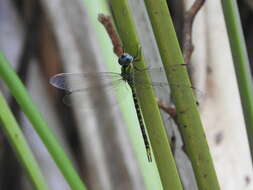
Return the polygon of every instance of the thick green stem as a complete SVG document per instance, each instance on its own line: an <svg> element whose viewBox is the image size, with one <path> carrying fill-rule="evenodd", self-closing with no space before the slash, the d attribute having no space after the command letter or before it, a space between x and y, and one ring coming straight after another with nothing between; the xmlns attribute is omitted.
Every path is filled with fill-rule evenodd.
<svg viewBox="0 0 253 190"><path fill-rule="evenodd" d="M181 190L182 186L178 175L174 159L170 149L170 147L164 127L162 121L154 94L152 88L140 88L136 87L137 94L147 130L152 148L154 153L154 157L156 162L164 189L170 189ZM119 34L126 52L134 56L137 54L140 44L137 35L129 9L127 0L112 0L111 4ZM142 52L138 52L140 53L140 61L134 63L140 70L146 68L143 58ZM143 81L150 82L147 72L139 72L143 74L139 74L134 77L141 77Z"/></svg>
<svg viewBox="0 0 253 190"><path fill-rule="evenodd" d="M232 0L222 0L223 9L229 37L235 69L240 93L241 101L243 109L244 117L246 123L247 131L248 138L251 152L251 156L253 156L253 92L252 88L253 86L248 57L240 21L240 18L236 1Z"/></svg>
<svg viewBox="0 0 253 190"><path fill-rule="evenodd" d="M0 91L0 116L1 126L3 129L6 135L8 140L12 146L15 151L18 158L21 162L26 172L34 185L35 189L40 190L47 190L48 188L46 183L42 175L39 167L22 133L22 132L19 127L18 124L9 108L7 103L4 98L4 97Z"/></svg>
<svg viewBox="0 0 253 190"><path fill-rule="evenodd" d="M172 96L176 107L180 130L185 144L186 151L191 161L199 188L201 190L216 190L220 189L206 139L205 135L197 108L196 101L189 79L185 66L183 66L184 62L183 58L176 35L167 5L166 0L145 0L146 5L156 39L168 79L170 84L178 84L176 85L171 85Z"/></svg>
<svg viewBox="0 0 253 190"><path fill-rule="evenodd" d="M0 76L8 87L11 93L15 98L18 103L32 124L34 128L40 137L53 158L67 181L72 189L77 190L82 190L86 189L83 183L73 167L70 161L53 134L49 128L47 123L43 118L35 105L28 94L24 86L5 58L1 52L0 55Z"/></svg>

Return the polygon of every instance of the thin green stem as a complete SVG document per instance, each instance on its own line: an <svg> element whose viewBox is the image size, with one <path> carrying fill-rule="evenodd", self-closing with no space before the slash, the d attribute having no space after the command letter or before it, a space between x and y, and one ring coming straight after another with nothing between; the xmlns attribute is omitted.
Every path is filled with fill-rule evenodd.
<svg viewBox="0 0 253 190"><path fill-rule="evenodd" d="M241 25L240 18L236 1L232 0L222 0L223 9L229 37L230 45L232 53L234 65L236 73L240 94L243 111L247 129L247 133L251 152L251 156L253 156L253 92L252 88L253 86L248 57L247 53Z"/></svg>
<svg viewBox="0 0 253 190"><path fill-rule="evenodd" d="M179 84L177 85L171 85L171 89L172 97L176 107L180 131L184 141L184 145L193 167L199 189L212 190L216 190L220 189L211 157L203 128L197 108L195 98L191 86L186 68L183 66L184 62L182 54L179 45L168 8L166 0L145 0L146 5L160 53L164 67L165 67L167 77L170 84Z"/></svg>
<svg viewBox="0 0 253 190"><path fill-rule="evenodd" d="M47 190L48 188L46 183L42 175L39 167L22 133L18 124L9 108L5 99L1 92L0 93L0 114L1 126L3 129L6 135L8 140L12 146L15 151L18 158L21 162L26 172L30 178L36 189L41 190Z"/></svg>
<svg viewBox="0 0 253 190"><path fill-rule="evenodd" d="M145 150L142 137L141 136L140 131L138 127L138 121L136 114L134 111L133 101L131 96L125 96L124 101L120 101L120 110L123 117L123 121L125 126L127 127L127 131L126 136L130 137L131 145L133 146L133 150L137 160L138 167L142 176L147 190L162 189L160 178L156 165L146 162L147 158L145 156ZM97 39L98 45L102 47L100 52L105 64L109 71L120 72L120 65L115 63L117 63L117 59L115 55L112 50L112 44L105 29L97 19L97 15L102 13L109 14L109 8L104 5L108 5L108 0L85 0L85 5L88 11L89 18L91 19L92 29L93 27L95 32L94 34ZM123 93L116 91L119 98L118 100L122 100L121 95ZM132 127L136 125L137 127Z"/></svg>
<svg viewBox="0 0 253 190"><path fill-rule="evenodd" d="M48 125L41 115L37 108L28 94L24 86L5 58L1 52L0 55L0 76L8 87L11 93L15 98L18 103L32 124L34 128L42 140L49 152L53 158L67 181L72 189L77 190L85 190L86 188L75 170L72 165L70 161L58 142L52 132L48 127Z"/></svg>
<svg viewBox="0 0 253 190"><path fill-rule="evenodd" d="M166 134L159 111L155 97L152 88L141 88L136 87L137 95L140 105L152 148L157 166L164 189L170 189L181 190L182 186L178 174L175 163ZM130 11L128 5L128 0L112 0L111 3L115 21L117 26L119 35L122 41L124 48L126 52L132 55L136 55L140 46L140 45ZM145 70L146 67L143 58L142 52L138 52L140 53L140 61L133 63L140 69ZM139 72L143 74L139 74L134 77L140 77L143 81L150 82L147 72Z"/></svg>

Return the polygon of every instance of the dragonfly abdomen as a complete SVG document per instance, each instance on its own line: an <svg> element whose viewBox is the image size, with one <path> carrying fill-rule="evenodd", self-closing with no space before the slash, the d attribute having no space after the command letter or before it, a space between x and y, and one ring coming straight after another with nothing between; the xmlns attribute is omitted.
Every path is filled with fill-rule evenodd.
<svg viewBox="0 0 253 190"><path fill-rule="evenodd" d="M148 160L150 163L152 160L150 146L150 145L146 132L144 124L143 119L141 112L141 107L140 109L139 103L137 98L135 89L133 85L132 81L128 81L128 83L130 86L132 91L132 95L135 107L135 108L137 115L139 123L143 138L147 154Z"/></svg>

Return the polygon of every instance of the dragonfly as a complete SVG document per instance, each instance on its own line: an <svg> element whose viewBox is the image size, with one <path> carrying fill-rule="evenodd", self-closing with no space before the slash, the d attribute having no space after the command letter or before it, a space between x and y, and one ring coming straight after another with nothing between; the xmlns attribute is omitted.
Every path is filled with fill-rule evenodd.
<svg viewBox="0 0 253 190"><path fill-rule="evenodd" d="M145 127L145 123L141 112L141 108L137 96L136 89L136 85L140 85L145 87L147 85L159 86L160 87L168 86L168 83L163 81L152 82L152 84L148 84L135 78L135 72L139 72L143 71L139 69L133 64L138 61L138 52L136 57L124 52L121 56L118 57L118 63L121 67L121 73L106 72L88 73L63 73L57 74L50 78L50 84L59 89L67 91L67 94L63 100L65 104L71 104L70 101L72 100L71 96L78 99L83 98L88 95L87 94L91 95L94 100L95 98L95 103L101 102L102 97L98 90L103 89L109 90L111 88L115 89L125 83L130 87L135 108L137 116L143 139L146 151L147 157L149 162L152 162L151 149L149 139L148 139ZM162 70L161 68L157 68L152 70L155 72L161 72ZM101 83L99 84L97 83L97 79L100 79ZM83 84L84 81L87 84Z"/></svg>

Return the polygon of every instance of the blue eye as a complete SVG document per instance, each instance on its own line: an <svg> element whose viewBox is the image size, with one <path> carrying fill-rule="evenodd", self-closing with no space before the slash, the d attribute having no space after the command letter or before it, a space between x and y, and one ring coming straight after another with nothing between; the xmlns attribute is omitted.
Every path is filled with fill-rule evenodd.
<svg viewBox="0 0 253 190"><path fill-rule="evenodd" d="M133 57L132 56L127 54L122 54L124 55L120 56L118 60L119 64L123 66L123 65L126 66L130 64L133 60Z"/></svg>
<svg viewBox="0 0 253 190"><path fill-rule="evenodd" d="M132 58L132 57L129 56L125 59L130 62L131 62Z"/></svg>

